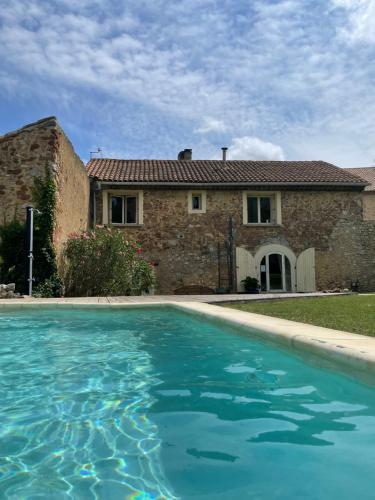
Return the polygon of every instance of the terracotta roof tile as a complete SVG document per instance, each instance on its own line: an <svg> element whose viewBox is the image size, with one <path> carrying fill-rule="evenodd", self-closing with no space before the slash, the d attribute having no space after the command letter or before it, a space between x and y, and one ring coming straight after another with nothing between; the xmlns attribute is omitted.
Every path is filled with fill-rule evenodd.
<svg viewBox="0 0 375 500"><path fill-rule="evenodd" d="M375 191L375 167L365 167L361 168L348 168L344 170L351 172L350 173L355 175L366 181L366 182L370 185L366 186L365 191Z"/></svg>
<svg viewBox="0 0 375 500"><path fill-rule="evenodd" d="M103 181L134 183L159 183L168 185L173 183L196 184L225 184L229 183L242 184L280 184L289 183L297 185L302 184L319 184L328 185L347 184L351 186L363 186L366 182L346 170L322 161L231 161L205 160L134 160L102 159L91 159L86 166L90 177Z"/></svg>

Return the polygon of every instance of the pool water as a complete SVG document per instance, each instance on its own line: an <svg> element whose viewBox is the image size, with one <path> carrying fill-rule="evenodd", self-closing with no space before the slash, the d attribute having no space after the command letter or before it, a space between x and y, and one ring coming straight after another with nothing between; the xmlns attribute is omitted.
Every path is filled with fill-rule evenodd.
<svg viewBox="0 0 375 500"><path fill-rule="evenodd" d="M171 309L92 310L84 309L40 309L0 313L0 499L11 499L208 499L374 499L375 448L375 390L340 374L318 368L270 345Z"/></svg>

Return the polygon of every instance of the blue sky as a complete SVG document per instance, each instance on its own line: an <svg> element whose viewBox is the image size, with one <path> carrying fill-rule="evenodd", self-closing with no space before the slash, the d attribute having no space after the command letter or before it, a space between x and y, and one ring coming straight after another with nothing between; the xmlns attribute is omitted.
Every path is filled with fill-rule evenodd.
<svg viewBox="0 0 375 500"><path fill-rule="evenodd" d="M128 0L124 1L108 0L0 0L0 135L44 116L56 115L81 157L86 160L95 148L101 147L105 157L130 158L175 158L180 149L193 148L193 158L220 158L220 146L229 146L228 159L323 159L341 166L369 166L375 161L375 0Z"/></svg>

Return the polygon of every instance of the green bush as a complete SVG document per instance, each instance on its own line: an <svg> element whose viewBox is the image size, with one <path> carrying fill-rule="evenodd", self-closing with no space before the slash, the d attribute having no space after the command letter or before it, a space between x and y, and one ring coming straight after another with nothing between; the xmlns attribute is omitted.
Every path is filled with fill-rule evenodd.
<svg viewBox="0 0 375 500"><path fill-rule="evenodd" d="M15 220L0 227L0 256L1 260L0 267L0 283L16 283L16 290L22 292L26 289L27 283L26 281L27 267L28 260L27 259L28 252L26 246L25 224Z"/></svg>
<svg viewBox="0 0 375 500"><path fill-rule="evenodd" d="M47 296L56 297L61 296L62 291L61 280L58 276L55 252L52 241L55 222L56 189L50 169L46 168L45 176L34 178L33 195L33 203L35 207L34 216L33 275L34 279L33 286L38 296L41 292L43 297ZM4 283L16 282L16 291L23 293L28 293L28 253L25 223L15 220L0 227L0 281Z"/></svg>
<svg viewBox="0 0 375 500"><path fill-rule="evenodd" d="M62 293L63 287L63 282L59 274L55 273L50 278L46 279L35 287L33 290L33 296L37 298L41 298L60 297Z"/></svg>
<svg viewBox="0 0 375 500"><path fill-rule="evenodd" d="M105 296L138 295L144 291L148 291L154 284L154 271L152 265L142 258L140 246L127 240L121 231L108 228L97 227L95 230L81 234L75 234L70 237L65 247L66 267L64 275L65 291L67 296Z"/></svg>

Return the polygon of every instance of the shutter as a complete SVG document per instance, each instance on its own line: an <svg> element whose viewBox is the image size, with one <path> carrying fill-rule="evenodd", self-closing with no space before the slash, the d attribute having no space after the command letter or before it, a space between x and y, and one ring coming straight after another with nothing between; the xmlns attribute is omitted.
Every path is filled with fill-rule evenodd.
<svg viewBox="0 0 375 500"><path fill-rule="evenodd" d="M310 248L305 250L298 256L297 261L296 267L297 281L297 292L313 292L316 290L315 279L315 248Z"/></svg>
<svg viewBox="0 0 375 500"><path fill-rule="evenodd" d="M237 292L244 291L243 283L240 282L248 276L259 278L258 274L256 269L255 260L251 253L247 249L240 247L236 247L236 256L237 278Z"/></svg>

